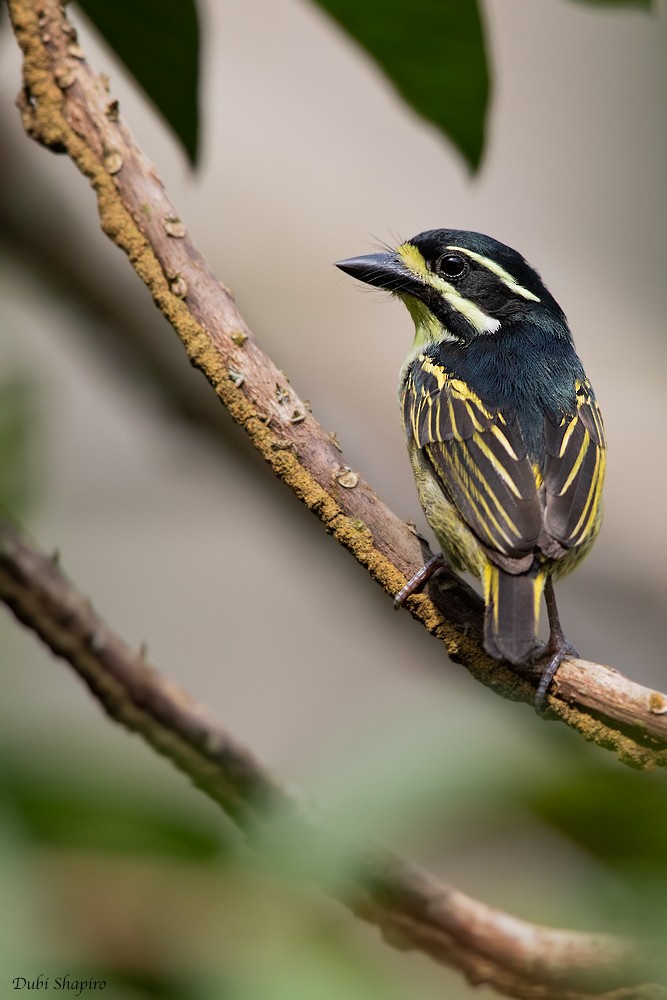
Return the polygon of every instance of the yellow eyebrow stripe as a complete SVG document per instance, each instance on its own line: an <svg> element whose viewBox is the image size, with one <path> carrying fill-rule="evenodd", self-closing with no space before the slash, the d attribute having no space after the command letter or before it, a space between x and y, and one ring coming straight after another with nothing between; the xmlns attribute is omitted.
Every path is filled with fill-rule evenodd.
<svg viewBox="0 0 667 1000"><path fill-rule="evenodd" d="M501 325L499 320L486 314L472 301L461 295L454 286L430 270L422 253L413 244L406 242L397 248L397 252L401 257L407 268L425 284L437 290L454 310L466 318L478 333L496 333Z"/></svg>
<svg viewBox="0 0 667 1000"><path fill-rule="evenodd" d="M448 246L447 249L452 250L466 254L470 258L486 268L497 276L510 290L528 300L539 302L539 297L518 283L514 277L505 269L492 259L484 256L466 248L458 246Z"/></svg>

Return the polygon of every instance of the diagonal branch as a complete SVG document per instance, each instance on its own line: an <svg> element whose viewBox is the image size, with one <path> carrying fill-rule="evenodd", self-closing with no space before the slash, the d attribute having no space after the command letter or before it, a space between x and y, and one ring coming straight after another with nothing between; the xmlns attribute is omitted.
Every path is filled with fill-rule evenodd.
<svg viewBox="0 0 667 1000"><path fill-rule="evenodd" d="M56 654L68 661L112 719L134 732L185 772L207 795L222 806L257 850L267 851L286 836L299 845L301 857L317 859L317 863L300 866L299 877L318 885L368 922L378 926L388 942L398 948L419 950L437 961L462 971L471 983L487 983L509 996L528 999L581 1000L590 997L605 1000L667 1000L667 988L645 982L652 960L630 941L607 935L558 930L529 924L473 899L372 844L350 845L327 831L311 811L294 802L257 761L206 715L205 709L164 679L105 624L89 603L65 577L57 563L41 554L8 522L0 519L0 600ZM331 878L332 866L339 870L342 855L347 876Z"/></svg>
<svg viewBox="0 0 667 1000"><path fill-rule="evenodd" d="M281 372L261 350L238 311L230 292L211 272L167 197L157 173L135 144L118 114L118 104L107 93L107 81L93 73L76 41L76 33L57 0L8 0L14 30L23 52L23 89L18 101L27 134L55 151L67 153L95 189L102 228L124 252L182 341L191 362L199 368L231 414L276 473L387 592L394 595L422 563L428 549L411 528L394 515L359 476L345 465L338 442L319 426ZM587 739L614 750L622 760L638 768L667 764L667 696L640 686L609 667L581 660L570 660L560 667L549 709ZM505 697L532 704L536 680L529 674L491 660L482 649L481 599L462 581L451 574L408 601L410 613L444 644L451 659L464 665L476 678Z"/></svg>

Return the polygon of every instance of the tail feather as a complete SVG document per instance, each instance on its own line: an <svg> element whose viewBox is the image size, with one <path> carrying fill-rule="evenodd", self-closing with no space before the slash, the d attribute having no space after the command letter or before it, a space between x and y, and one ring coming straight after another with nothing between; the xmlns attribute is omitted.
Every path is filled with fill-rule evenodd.
<svg viewBox="0 0 667 1000"><path fill-rule="evenodd" d="M525 662L533 652L537 638L540 602L544 587L545 577L543 573L534 571L513 576L494 564L488 563L484 575L485 605L485 623L484 646L489 655L498 660L503 659L515 664Z"/></svg>

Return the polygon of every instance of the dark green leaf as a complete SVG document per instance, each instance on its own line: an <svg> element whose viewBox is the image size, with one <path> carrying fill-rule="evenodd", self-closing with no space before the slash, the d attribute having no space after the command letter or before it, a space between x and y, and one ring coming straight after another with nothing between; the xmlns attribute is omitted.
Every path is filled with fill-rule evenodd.
<svg viewBox="0 0 667 1000"><path fill-rule="evenodd" d="M329 0L315 0L359 43L380 66L404 98L418 113L441 129L460 151L474 169L479 165L482 153L489 92L489 79L483 30L477 0Z"/></svg>
<svg viewBox="0 0 667 1000"><path fill-rule="evenodd" d="M77 0L80 6L166 120L182 143L191 162L197 162L199 135L199 27L195 0Z"/></svg>

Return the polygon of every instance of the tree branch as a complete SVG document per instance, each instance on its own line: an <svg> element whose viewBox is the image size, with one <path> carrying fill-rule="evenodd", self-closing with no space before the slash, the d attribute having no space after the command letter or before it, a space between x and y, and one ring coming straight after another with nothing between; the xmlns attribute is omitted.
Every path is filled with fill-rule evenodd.
<svg viewBox="0 0 667 1000"><path fill-rule="evenodd" d="M102 229L122 249L179 336L192 363L200 369L231 414L276 473L387 592L394 595L429 555L426 544L382 503L367 484L345 465L338 441L319 426L282 374L261 350L238 312L230 292L210 271L166 195L157 173L134 143L118 114L118 104L108 96L106 79L96 76L87 64L58 0L8 0L13 26L24 55L23 88L18 102L27 134L55 151L67 153L95 189ZM638 768L667 764L667 696L640 686L607 666L574 659L561 665L549 703L550 711L588 739L615 751L623 761ZM490 659L482 649L482 605L479 596L452 573L408 601L410 613L444 643L451 659L464 665L477 679L503 696L532 704L536 680L530 671L513 669Z"/></svg>
<svg viewBox="0 0 667 1000"><path fill-rule="evenodd" d="M667 1000L667 988L644 982L652 961L632 942L611 936L559 930L529 924L473 899L375 846L348 844L328 833L312 813L293 801L272 777L185 693L164 679L105 624L89 603L64 576L57 563L41 554L7 521L0 519L0 600L56 654L69 662L111 718L133 731L172 762L228 813L256 849L267 851L287 837L298 845L300 857L317 858L317 864L303 864L297 874L322 888L368 922L378 926L386 940L397 948L419 950L437 961L460 970L473 984L485 983L510 996L535 1000L630 999ZM331 876L333 866L339 867L341 854L345 862L346 879Z"/></svg>

